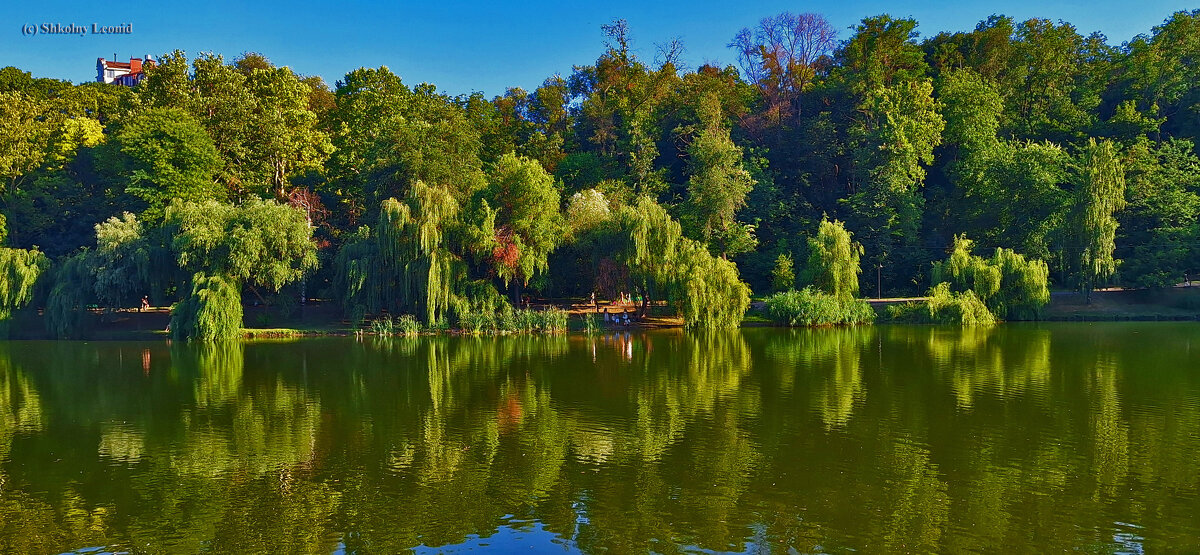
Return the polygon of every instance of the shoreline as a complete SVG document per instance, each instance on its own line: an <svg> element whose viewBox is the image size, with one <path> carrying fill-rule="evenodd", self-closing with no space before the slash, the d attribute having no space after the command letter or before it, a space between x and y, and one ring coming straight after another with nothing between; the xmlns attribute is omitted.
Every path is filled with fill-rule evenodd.
<svg viewBox="0 0 1200 555"><path fill-rule="evenodd" d="M1071 292L1055 292L1038 320L1013 320L1001 323L1072 322L1177 322L1200 321L1200 287L1181 287L1167 290L1103 290L1093 292L1090 304L1082 294ZM242 340L335 337L376 336L368 321L356 327L344 317L339 307L332 303L315 301L288 318L277 316L260 306L245 306L244 323L256 322L260 325L242 328ZM169 308L159 307L144 311L125 309L114 311L91 311L94 320L92 332L74 340L91 341L165 340ZM496 330L479 333L454 329L423 331L412 337L447 336L473 336L554 335L588 333L583 314L600 314L577 305L570 305L567 330L558 331L513 332ZM646 320L619 326L603 325L603 321L597 322L593 334L683 328L682 318L652 314ZM11 323L9 338L17 340L57 340L45 331L41 315L28 313ZM755 302L737 329L769 327L789 328L766 319L759 302ZM866 299L878 313L884 313L887 305L921 299L906 298L902 299ZM888 325L886 321L876 321L873 325ZM384 337L406 337L399 334ZM633 307L619 307L626 311Z"/></svg>

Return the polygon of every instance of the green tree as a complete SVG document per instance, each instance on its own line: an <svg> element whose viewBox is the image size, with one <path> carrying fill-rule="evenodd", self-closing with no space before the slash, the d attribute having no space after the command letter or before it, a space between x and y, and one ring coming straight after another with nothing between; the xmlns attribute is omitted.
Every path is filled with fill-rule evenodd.
<svg viewBox="0 0 1200 555"><path fill-rule="evenodd" d="M840 221L823 219L815 237L809 239L809 254L806 271L809 281L814 287L843 301L855 298L859 290L860 259L864 250L861 244L852 241L852 236Z"/></svg>
<svg viewBox="0 0 1200 555"><path fill-rule="evenodd" d="M877 89L889 88L906 82L917 81L925 77L929 69L923 52L916 42L917 34L917 22L912 19L893 19L888 14L864 18L854 29L854 35L842 44L836 55L841 66L842 78L853 92L861 95Z"/></svg>
<svg viewBox="0 0 1200 555"><path fill-rule="evenodd" d="M453 99L437 93L432 85L422 84L411 90L385 66L377 69L362 68L349 73L339 82L335 93L337 106L331 114L335 151L326 166L331 178L324 190L335 196L341 205L340 210L351 216L378 209L386 198L408 198L416 181L449 191L460 206L465 205L474 194L487 186L479 155L482 147L480 131L471 124L465 109Z"/></svg>
<svg viewBox="0 0 1200 555"><path fill-rule="evenodd" d="M9 321L14 311L24 307L32 300L38 279L47 271L50 265L49 259L37 249L28 250L0 247L0 332L7 336ZM2 228L4 222L0 222Z"/></svg>
<svg viewBox="0 0 1200 555"><path fill-rule="evenodd" d="M619 246L616 254L629 271L629 278L643 298L642 313L644 317L652 299L664 297L674 305L688 327L727 328L739 325L749 304L749 287L740 281L736 264L713 256L701 244L683 236L679 223L673 220L663 207L643 195L633 207L624 207L614 222Z"/></svg>
<svg viewBox="0 0 1200 555"><path fill-rule="evenodd" d="M698 230L697 234L714 254L725 258L753 250L756 242L752 234L752 227L736 221L737 212L745 206L747 197L756 183L742 165L743 151L734 144L725 125L719 101L715 95L707 95L700 100L701 127L687 149L689 160L688 199L684 209Z"/></svg>
<svg viewBox="0 0 1200 555"><path fill-rule="evenodd" d="M288 284L298 280L317 266L316 249L312 239L312 229L302 211L274 201L251 200L239 205L222 204L214 201L200 202L176 202L168 209L166 225L174 230L173 248L181 269L228 277L235 283L268 288L275 291Z"/></svg>
<svg viewBox="0 0 1200 555"><path fill-rule="evenodd" d="M1036 320L1050 298L1048 286L1049 274L1048 266L1041 260L1029 260L1009 249L997 248L993 257L986 259L972 254L973 242L964 235L956 235L952 253L947 260L934 263L931 275L932 285L947 284L952 291L961 293L972 292L996 317L1023 320Z"/></svg>
<svg viewBox="0 0 1200 555"><path fill-rule="evenodd" d="M356 319L386 309L397 314L406 312L419 315L430 326L444 319L459 291L455 288L465 279L466 269L462 257L450 251L450 235L458 233L460 206L449 190L419 181L411 188L409 197L403 202L393 199L384 200L374 229L364 226L342 246L337 255L334 284L347 313Z"/></svg>
<svg viewBox="0 0 1200 555"><path fill-rule="evenodd" d="M786 291L794 289L796 277L794 270L794 263L791 253L780 253L777 258L771 274L772 282L772 287L776 292Z"/></svg>
<svg viewBox="0 0 1200 555"><path fill-rule="evenodd" d="M1200 216L1200 159L1196 155L1191 141L1175 139L1155 145L1142 140L1130 147L1127 157L1127 208L1121 212L1116 243L1125 247L1116 250L1123 253L1123 262L1119 271L1121 283L1140 287L1166 287L1180 283L1189 272L1196 273L1200 268L1200 225L1196 224Z"/></svg>
<svg viewBox="0 0 1200 555"><path fill-rule="evenodd" d="M493 173L487 196L488 205L495 208L493 224L494 234L493 263L499 277L508 285L514 285L514 303L518 297L515 284L528 285L531 278L547 270L549 256L561 241L564 230L564 220L559 210L560 197L551 175L536 161L509 153L501 156Z"/></svg>
<svg viewBox="0 0 1200 555"><path fill-rule="evenodd" d="M236 282L225 276L196 273L191 278L191 293L171 308L170 331L172 337L183 340L208 341L228 341L240 338L243 316L240 288Z"/></svg>
<svg viewBox="0 0 1200 555"><path fill-rule="evenodd" d="M1073 214L1074 255L1078 287L1087 294L1089 301L1091 292L1097 283L1107 279L1114 274L1119 263L1113 256L1118 222L1114 215L1125 207L1125 173L1115 145L1110 141L1097 141L1089 139L1087 146L1082 149L1077 166L1077 177L1078 183Z"/></svg>
<svg viewBox="0 0 1200 555"><path fill-rule="evenodd" d="M273 67L262 55L250 54L232 64L226 64L221 55L203 54L192 61L190 74L185 53L178 50L163 57L147 74L137 93L142 102L151 107L181 109L193 116L210 135L220 161L216 177L233 199L242 199L250 195L272 195L282 200L292 176L321 167L333 148L328 135L318 127L318 117L310 108L313 89L289 69Z"/></svg>
<svg viewBox="0 0 1200 555"><path fill-rule="evenodd" d="M46 146L52 130L51 124L44 117L45 105L23 92L0 92L0 176L6 180L5 187L6 196L16 192L32 171L39 167L46 154Z"/></svg>
<svg viewBox="0 0 1200 555"><path fill-rule="evenodd" d="M220 168L220 159L211 139L199 122L182 110L175 108L151 108L137 115L118 132L111 146L114 159L111 163L120 178L128 181L126 191L144 201L147 206L143 218L153 222L160 222L168 205L175 199L189 202L218 201L224 200L225 190L214 181L215 172Z"/></svg>
<svg viewBox="0 0 1200 555"><path fill-rule="evenodd" d="M174 235L172 246L181 269L194 272L190 285L191 294L172 311L172 334L181 339L218 340L239 335L242 316L241 291L243 286L249 286L256 295L258 286L277 291L283 286L298 280L317 267L316 247L312 239L312 229L304 213L287 205L254 199L237 206L213 202L193 203L175 202L168 208L165 225Z"/></svg>
<svg viewBox="0 0 1200 555"><path fill-rule="evenodd" d="M897 246L910 247L916 245L924 207L924 199L920 192L926 175L925 166L933 162L933 149L940 143L944 121L932 96L932 83L928 78L900 83L893 87L869 90L859 108L859 117L851 132L855 139L853 184L856 191L847 201L854 214L853 222L872 260L888 267L892 273L916 272L916 262L895 251Z"/></svg>
<svg viewBox="0 0 1200 555"><path fill-rule="evenodd" d="M43 315L46 331L56 338L65 339L81 337L86 324L87 306L96 302L94 291L95 281L93 253L87 250L82 250L59 261L52 270L52 285L46 300L46 304Z"/></svg>

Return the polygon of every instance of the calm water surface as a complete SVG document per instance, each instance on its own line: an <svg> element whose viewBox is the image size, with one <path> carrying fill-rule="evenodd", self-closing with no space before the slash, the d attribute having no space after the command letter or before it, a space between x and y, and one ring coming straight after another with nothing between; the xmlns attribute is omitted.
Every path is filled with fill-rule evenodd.
<svg viewBox="0 0 1200 555"><path fill-rule="evenodd" d="M751 329L717 336L666 333L538 338L319 339L205 348L154 343L0 342L0 553L51 553L76 551L370 553L494 550L655 552L883 552L1050 551L1119 552L1200 551L1200 325L1193 323L1075 324L969 330L892 326L828 330Z"/></svg>

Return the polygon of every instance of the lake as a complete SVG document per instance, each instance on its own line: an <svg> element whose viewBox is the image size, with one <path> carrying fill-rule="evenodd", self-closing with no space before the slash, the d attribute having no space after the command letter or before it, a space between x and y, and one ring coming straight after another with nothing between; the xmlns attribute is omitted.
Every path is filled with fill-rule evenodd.
<svg viewBox="0 0 1200 555"><path fill-rule="evenodd" d="M1147 552L1200 550L1200 324L1196 323L1063 323L972 329L890 326L810 330L755 328L713 335L674 331L586 336L389 339L324 338L202 347L161 342L0 342L0 553L193 552L375 553L485 550L551 552L965 552Z"/></svg>

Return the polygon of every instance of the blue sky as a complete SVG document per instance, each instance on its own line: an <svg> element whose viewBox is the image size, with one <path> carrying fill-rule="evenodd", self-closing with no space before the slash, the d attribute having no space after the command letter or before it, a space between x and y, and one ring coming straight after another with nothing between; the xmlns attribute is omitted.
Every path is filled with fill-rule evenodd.
<svg viewBox="0 0 1200 555"><path fill-rule="evenodd" d="M0 17L0 66L12 65L40 76L81 82L95 79L95 59L159 54L179 48L191 55L206 51L224 54L229 61L245 51L257 51L303 75L320 75L332 86L347 70L386 65L410 84L429 82L454 95L479 90L492 97L511 85L532 89L550 74L570 74L573 65L591 64L603 50L600 25L621 17L628 20L635 50L644 58L653 59L656 45L678 37L685 46L684 64L691 69L705 62L733 63L736 59L726 45L740 28L754 25L761 18L784 11L823 13L845 38L849 28L863 17L883 13L917 18L923 37L942 31L971 30L978 21L998 12L1020 20L1037 17L1069 21L1084 34L1101 30L1112 44L1120 44L1162 22L1173 11L1196 8L1194 1L1156 0L1137 2L1106 0L985 2L981 0L900 2L848 1L823 4L777 1L650 0L591 3L566 0L525 2L381 1L348 0L336 3L310 1L245 3L193 2L182 4L130 1L103 7L95 2L48 0L11 3ZM132 23L132 35L22 35L22 26L46 23L108 26Z"/></svg>

